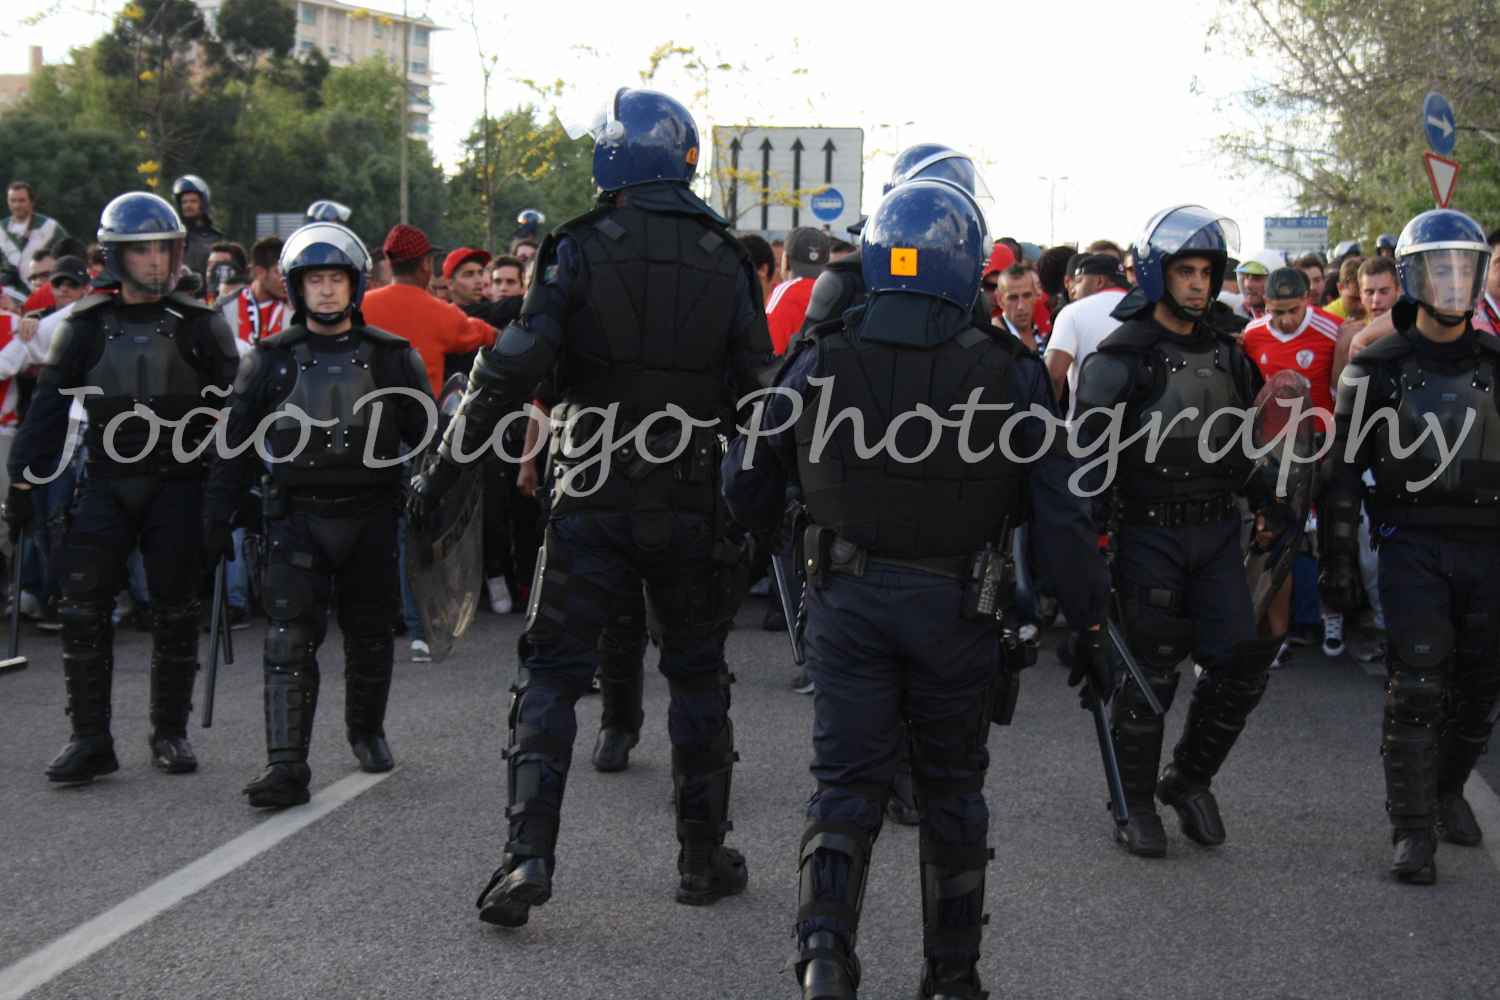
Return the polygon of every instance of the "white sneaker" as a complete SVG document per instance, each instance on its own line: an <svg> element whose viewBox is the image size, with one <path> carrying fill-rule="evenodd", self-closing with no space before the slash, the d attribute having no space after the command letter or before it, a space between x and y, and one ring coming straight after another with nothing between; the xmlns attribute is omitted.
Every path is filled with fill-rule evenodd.
<svg viewBox="0 0 1500 1000"><path fill-rule="evenodd" d="M1323 615L1324 637L1322 645L1322 651L1327 658L1336 658L1342 655L1346 649L1343 637L1343 616L1339 614Z"/></svg>
<svg viewBox="0 0 1500 1000"><path fill-rule="evenodd" d="M509 614L513 607L513 600L507 584L503 577L487 578L486 583L490 597L490 607L495 614Z"/></svg>
<svg viewBox="0 0 1500 1000"><path fill-rule="evenodd" d="M1290 645L1284 642L1275 658L1270 666L1270 669L1279 669L1284 668L1290 665L1292 656L1292 651Z"/></svg>
<svg viewBox="0 0 1500 1000"><path fill-rule="evenodd" d="M1039 633L1039 627L1033 624L1027 624L1020 627L1018 631L1018 637L1021 642L1032 642L1036 640Z"/></svg>
<svg viewBox="0 0 1500 1000"><path fill-rule="evenodd" d="M27 618L35 620L42 618L42 607L37 597L32 592L24 590L21 592L20 613Z"/></svg>
<svg viewBox="0 0 1500 1000"><path fill-rule="evenodd" d="M431 655L429 646L424 640L418 639L413 639L410 645L412 662L431 662Z"/></svg>

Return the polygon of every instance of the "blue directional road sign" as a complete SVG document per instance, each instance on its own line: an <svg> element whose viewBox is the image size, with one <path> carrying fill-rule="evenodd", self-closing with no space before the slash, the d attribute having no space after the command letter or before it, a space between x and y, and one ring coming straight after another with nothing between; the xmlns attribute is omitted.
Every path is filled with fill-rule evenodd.
<svg viewBox="0 0 1500 1000"><path fill-rule="evenodd" d="M1444 157L1451 155L1456 141L1455 119L1451 107L1444 96L1436 92L1431 92L1426 97L1422 109L1423 125L1429 145L1435 152Z"/></svg>

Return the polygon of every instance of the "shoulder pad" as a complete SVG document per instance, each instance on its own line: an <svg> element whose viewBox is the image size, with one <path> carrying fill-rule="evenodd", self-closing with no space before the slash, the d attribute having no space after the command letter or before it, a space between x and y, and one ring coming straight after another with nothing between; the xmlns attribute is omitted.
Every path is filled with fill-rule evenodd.
<svg viewBox="0 0 1500 1000"><path fill-rule="evenodd" d="M246 399L263 379L271 363L270 351L266 346L267 341L263 341L241 358L233 386L233 395Z"/></svg>
<svg viewBox="0 0 1500 1000"><path fill-rule="evenodd" d="M1397 362L1415 349L1399 329L1383 337L1366 347L1350 359L1351 364L1357 362L1376 365Z"/></svg>
<svg viewBox="0 0 1500 1000"><path fill-rule="evenodd" d="M431 395L431 382L424 361L419 353L413 348L407 345L402 353L402 359L408 369L408 374L413 380L414 386Z"/></svg>
<svg viewBox="0 0 1500 1000"><path fill-rule="evenodd" d="M1021 340L1009 331L1009 329L996 326L992 323L988 323L981 325L976 323L970 328L978 331L986 335L998 345L1004 347L1014 355L1028 355L1030 351Z"/></svg>
<svg viewBox="0 0 1500 1000"><path fill-rule="evenodd" d="M1476 331L1477 335L1476 340L1477 346L1480 353L1500 357L1500 336L1491 335L1481 331Z"/></svg>
<svg viewBox="0 0 1500 1000"><path fill-rule="evenodd" d="M405 338L380 328L364 324L360 329L360 333L364 336L379 343L397 345L409 345L409 341Z"/></svg>
<svg viewBox="0 0 1500 1000"><path fill-rule="evenodd" d="M1079 372L1076 394L1076 412L1081 414L1089 410L1100 407L1107 408L1113 407L1125 398L1131 385L1133 373L1130 363L1117 355L1099 350L1085 357Z"/></svg>
<svg viewBox="0 0 1500 1000"><path fill-rule="evenodd" d="M595 205L592 209L572 219L562 222L549 235L555 239L565 235L570 235L579 229L589 227L619 206L603 203Z"/></svg>
<svg viewBox="0 0 1500 1000"><path fill-rule="evenodd" d="M841 318L842 314L852 305L856 292L852 278L844 271L835 271L830 267L816 279L811 290L805 316L814 325Z"/></svg>
<svg viewBox="0 0 1500 1000"><path fill-rule="evenodd" d="M69 314L69 318L77 317L100 308L106 304L117 300L117 295L106 293L93 293L78 301Z"/></svg>
<svg viewBox="0 0 1500 1000"><path fill-rule="evenodd" d="M295 324L284 329L271 337L263 338L256 346L264 345L287 348L292 346L309 336L310 332L304 324Z"/></svg>
<svg viewBox="0 0 1500 1000"><path fill-rule="evenodd" d="M183 313L186 319L188 313L195 314L204 314L214 312L213 308L180 292L174 292L163 299L164 304L169 304Z"/></svg>
<svg viewBox="0 0 1500 1000"><path fill-rule="evenodd" d="M1125 322L1102 341L1097 349L1101 352L1134 351L1144 351L1154 345L1160 338L1160 330L1156 325L1139 320L1130 320Z"/></svg>

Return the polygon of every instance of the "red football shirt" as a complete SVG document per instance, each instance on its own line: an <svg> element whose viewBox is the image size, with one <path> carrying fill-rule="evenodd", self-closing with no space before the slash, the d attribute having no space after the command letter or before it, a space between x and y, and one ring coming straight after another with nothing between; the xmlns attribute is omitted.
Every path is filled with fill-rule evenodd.
<svg viewBox="0 0 1500 1000"><path fill-rule="evenodd" d="M798 277L782 283L774 288L766 310L768 324L774 349L777 354L783 354L791 337L800 329L804 321L815 279Z"/></svg>
<svg viewBox="0 0 1500 1000"><path fill-rule="evenodd" d="M1341 321L1321 308L1309 306L1301 324L1293 334L1284 334L1275 328L1269 313L1252 321L1244 331L1243 350L1255 362L1266 379L1281 371L1291 369L1308 378L1313 404L1331 412L1334 404L1331 380L1334 351ZM1318 428L1325 431L1330 430L1320 418Z"/></svg>

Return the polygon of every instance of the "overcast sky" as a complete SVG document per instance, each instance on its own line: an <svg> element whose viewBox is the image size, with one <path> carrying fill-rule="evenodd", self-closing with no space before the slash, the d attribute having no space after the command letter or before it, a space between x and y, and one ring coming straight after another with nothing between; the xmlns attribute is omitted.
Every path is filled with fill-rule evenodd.
<svg viewBox="0 0 1500 1000"><path fill-rule="evenodd" d="M713 62L748 63L748 73L717 73L706 104L693 109L706 136L711 124L825 125L865 129L865 213L873 209L890 164L898 125L901 146L923 141L943 142L991 161L984 169L997 201L990 214L996 234L1049 243L1049 184L1038 177L1069 177L1057 185L1056 240L1133 239L1148 216L1166 205L1196 201L1235 217L1242 230L1242 253L1261 247L1264 216L1295 214L1283 187L1266 179L1232 181L1228 164L1212 157L1209 140L1231 125L1214 114L1215 98L1229 95L1260 69L1231 54L1204 51L1215 3L1162 7L1081 0L1029 4L950 2L888 19L877 6L768 4L757 21L746 17L747 5L575 0L565 4L518 4L502 20L497 3L478 3L484 47L500 58L490 97L492 111L528 98L529 91L511 78L568 82L572 102L595 106L612 87L637 84L653 49L665 42L694 47ZM458 140L480 113L480 68L467 0L412 0L412 9L453 30L437 35L431 61L438 74L432 139L438 158L449 165L458 157ZM41 44L48 62L63 61L68 46L109 29L108 17L71 14L0 38L0 64L5 72L25 71L28 45ZM653 86L688 99L695 87L670 61Z"/></svg>

